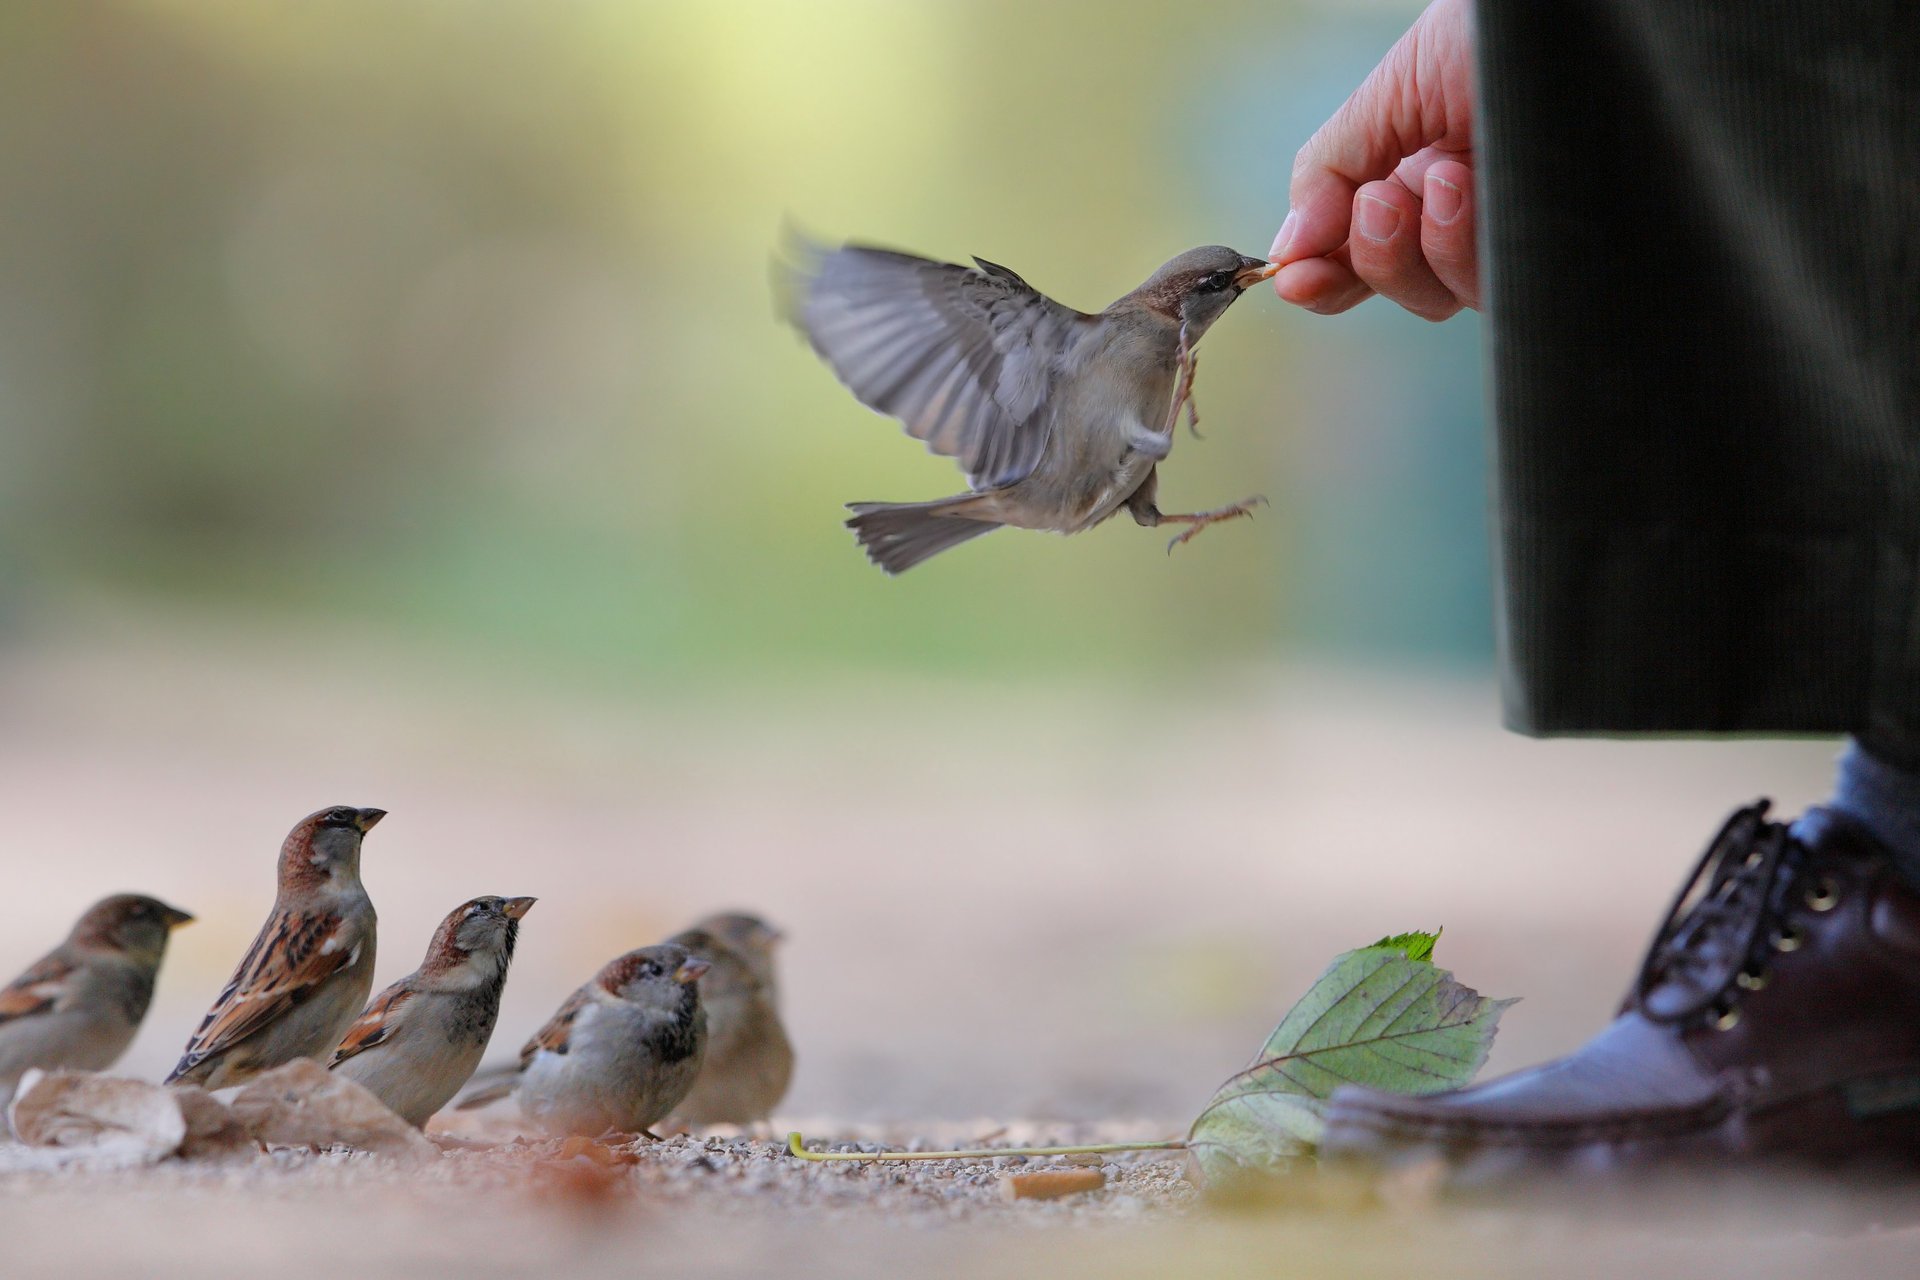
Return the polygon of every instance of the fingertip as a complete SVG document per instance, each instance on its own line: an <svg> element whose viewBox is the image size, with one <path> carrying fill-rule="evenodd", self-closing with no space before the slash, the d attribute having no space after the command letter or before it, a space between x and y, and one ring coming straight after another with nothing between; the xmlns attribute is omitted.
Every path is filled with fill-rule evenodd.
<svg viewBox="0 0 1920 1280"><path fill-rule="evenodd" d="M1473 173L1470 167L1457 161L1438 161L1428 167L1422 183L1422 198L1425 216L1440 226L1448 226L1457 221L1466 209L1471 197Z"/></svg>
<svg viewBox="0 0 1920 1280"><path fill-rule="evenodd" d="M1298 215L1290 209L1273 240L1268 257L1270 261L1276 262L1287 261L1284 256L1298 226Z"/></svg>
<svg viewBox="0 0 1920 1280"><path fill-rule="evenodd" d="M1275 292L1284 302L1321 314L1330 314L1348 309L1366 297L1370 290L1348 268L1327 258L1310 258L1287 265L1273 278Z"/></svg>
<svg viewBox="0 0 1920 1280"><path fill-rule="evenodd" d="M1318 190L1299 192L1270 254L1270 259L1283 265L1324 255L1336 249L1349 238L1351 221L1352 200L1350 187L1338 193Z"/></svg>
<svg viewBox="0 0 1920 1280"><path fill-rule="evenodd" d="M1481 295L1476 237L1473 170L1470 166L1453 160L1432 164L1422 183L1423 223L1421 237L1423 255L1438 280L1459 303L1478 310Z"/></svg>

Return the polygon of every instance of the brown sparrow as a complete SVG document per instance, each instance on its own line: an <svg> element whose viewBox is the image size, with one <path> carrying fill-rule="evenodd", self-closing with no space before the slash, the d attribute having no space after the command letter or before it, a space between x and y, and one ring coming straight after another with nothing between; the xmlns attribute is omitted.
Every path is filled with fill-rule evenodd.
<svg viewBox="0 0 1920 1280"><path fill-rule="evenodd" d="M681 1126L724 1123L746 1126L766 1121L787 1091L793 1074L794 1052L778 1012L778 994L774 971L774 949L783 934L755 916L739 913L724 913L709 917L671 939L713 966L701 983L701 1002L708 1014L708 1040L703 1063L691 1093L674 1109L673 1121Z"/></svg>
<svg viewBox="0 0 1920 1280"><path fill-rule="evenodd" d="M533 897L500 898L486 895L458 907L437 927L419 970L382 991L350 1027L332 1057L331 1069L360 1083L409 1123L419 1128L459 1092L479 1064L493 1031L520 921L536 901Z"/></svg>
<svg viewBox="0 0 1920 1280"><path fill-rule="evenodd" d="M696 984L710 966L678 944L665 943L628 952L605 965L594 979L576 991L521 1050L519 1066L511 1078L462 1099L460 1109L474 1109L514 1093L524 1113L556 1135L597 1136L608 1131L646 1134L688 1094L698 1073L707 1040L707 1018Z"/></svg>
<svg viewBox="0 0 1920 1280"><path fill-rule="evenodd" d="M101 1071L112 1065L132 1041L147 1012L171 931L195 917L150 897L122 893L100 900L79 918L64 941L0 991L0 1117L22 1075L31 1068Z"/></svg>
<svg viewBox="0 0 1920 1280"><path fill-rule="evenodd" d="M956 458L967 473L970 492L924 503L850 503L850 526L872 561L891 575L1002 525L1071 534L1095 526L1125 506L1140 525L1186 524L1168 550L1213 523L1249 514L1258 497L1209 512L1167 515L1156 506L1157 464L1168 456L1180 410L1191 407L1195 344L1246 288L1278 270L1267 262L1218 245L1194 249L1170 260L1140 286L1094 315L1049 300L1009 269L976 258L977 269L858 245L827 251L802 244L787 281L791 315L817 352L861 403L899 420L934 452Z"/></svg>
<svg viewBox="0 0 1920 1280"><path fill-rule="evenodd" d="M386 814L380 809L336 806L311 814L292 828L279 853L277 898L269 918L193 1036L166 1083L195 1083L212 1090L240 1084L257 1074L297 1058L325 1059L364 1005L372 987L377 917L359 877L362 836Z"/></svg>

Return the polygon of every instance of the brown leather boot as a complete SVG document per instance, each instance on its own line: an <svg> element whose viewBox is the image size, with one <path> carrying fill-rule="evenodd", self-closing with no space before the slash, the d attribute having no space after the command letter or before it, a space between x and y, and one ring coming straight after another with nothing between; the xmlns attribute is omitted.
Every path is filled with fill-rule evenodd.
<svg viewBox="0 0 1920 1280"><path fill-rule="evenodd" d="M1738 1173L1773 1165L1864 1173L1920 1174L1920 896L1896 876L1883 850L1864 830L1840 815L1816 809L1794 830L1767 820L1765 801L1735 813L1711 845L1657 933L1632 991L1612 1025L1569 1057L1463 1090L1420 1098L1344 1088L1332 1099L1324 1153L1386 1162L1438 1153L1449 1163L1456 1187L1494 1184L1552 1169L1578 1174L1694 1168L1704 1163Z"/></svg>

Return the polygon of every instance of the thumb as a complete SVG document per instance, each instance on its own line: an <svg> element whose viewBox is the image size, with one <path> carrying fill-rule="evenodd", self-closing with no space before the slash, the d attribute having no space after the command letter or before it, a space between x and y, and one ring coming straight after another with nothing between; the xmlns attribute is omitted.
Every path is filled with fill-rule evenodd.
<svg viewBox="0 0 1920 1280"><path fill-rule="evenodd" d="M1465 0L1435 0L1349 98L1296 155L1291 179L1290 211L1274 243L1271 258L1282 264L1327 254L1348 241L1355 193L1359 185L1388 177L1400 162L1430 145L1460 151L1470 146L1471 86L1471 49Z"/></svg>

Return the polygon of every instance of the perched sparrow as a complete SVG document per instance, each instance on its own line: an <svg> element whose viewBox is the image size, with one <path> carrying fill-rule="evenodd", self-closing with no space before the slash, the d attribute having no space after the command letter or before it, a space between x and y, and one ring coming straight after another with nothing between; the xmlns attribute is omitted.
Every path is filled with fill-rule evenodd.
<svg viewBox="0 0 1920 1280"><path fill-rule="evenodd" d="M277 897L271 915L189 1042L166 1083L197 1083L211 1090L239 1084L257 1074L297 1058L325 1060L369 997L375 967L376 914L359 878L362 836L386 814L380 809L337 806L311 814L292 829L279 852Z"/></svg>
<svg viewBox="0 0 1920 1280"><path fill-rule="evenodd" d="M679 1104L692 1087L702 1061L707 1035L707 1018L696 984L710 966L677 944L665 943L629 952L606 964L593 980L575 992L521 1050L519 1067L511 1078L461 1100L460 1109L476 1108L513 1093L525 1113L555 1134L597 1136L608 1131L651 1134L650 1128Z"/></svg>
<svg viewBox="0 0 1920 1280"><path fill-rule="evenodd" d="M1243 291L1278 268L1220 245L1194 249L1167 262L1142 285L1097 314L1084 314L1046 298L1009 269L975 258L978 270L858 245L827 252L804 246L789 283L791 318L861 403L898 419L934 452L956 458L967 472L971 492L925 503L850 503L850 526L872 561L891 574L1002 525L1072 534L1096 525L1125 505L1140 525L1189 525L1168 549L1213 523L1247 514L1259 498L1198 514L1166 514L1156 507L1156 464L1168 456L1181 406L1192 412L1193 347Z"/></svg>
<svg viewBox="0 0 1920 1280"><path fill-rule="evenodd" d="M784 1096L793 1076L794 1052L779 1015L773 952L782 934L755 916L733 913L711 916L671 939L713 966L701 985L701 1002L708 1014L708 1040L703 1063L693 1089L674 1111L673 1120L682 1125L729 1124L748 1125L765 1121Z"/></svg>
<svg viewBox="0 0 1920 1280"><path fill-rule="evenodd" d="M501 995L517 937L518 923L535 902L535 898L478 897L453 911L437 928L419 970L382 991L348 1030L334 1054L330 1067L362 1084L408 1122L420 1128L465 1085L482 1058L496 1022Z"/></svg>
<svg viewBox="0 0 1920 1280"><path fill-rule="evenodd" d="M21 1077L29 1068L104 1070L130 1045L147 1011L171 931L195 917L147 896L123 894L102 899L80 917L64 941L0 991L0 1116Z"/></svg>

